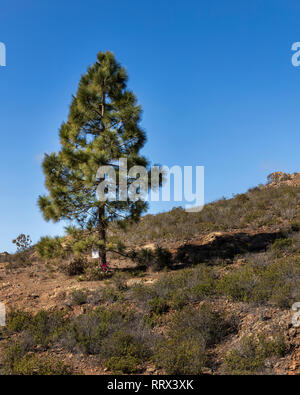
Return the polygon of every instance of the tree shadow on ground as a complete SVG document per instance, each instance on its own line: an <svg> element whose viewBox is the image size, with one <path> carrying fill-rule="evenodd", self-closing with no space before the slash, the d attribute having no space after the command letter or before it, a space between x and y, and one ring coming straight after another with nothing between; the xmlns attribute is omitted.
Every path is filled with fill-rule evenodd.
<svg viewBox="0 0 300 395"><path fill-rule="evenodd" d="M177 267L203 262L212 264L218 260L232 260L237 255L248 253L265 251L269 245L273 243L277 239L286 236L280 231L276 232L265 232L253 234L250 234L243 232L231 234L218 235L210 242L206 244L200 244L188 243L178 248L174 256L174 261Z"/></svg>

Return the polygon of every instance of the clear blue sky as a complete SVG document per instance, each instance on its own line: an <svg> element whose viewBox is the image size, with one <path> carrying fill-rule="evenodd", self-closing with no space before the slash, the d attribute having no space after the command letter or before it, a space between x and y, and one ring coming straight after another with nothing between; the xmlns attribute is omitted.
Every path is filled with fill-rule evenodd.
<svg viewBox="0 0 300 395"><path fill-rule="evenodd" d="M291 65L291 44L300 40L300 1L254 0L190 0L114 1L92 0L11 0L0 5L0 41L7 45L7 68L0 67L1 192L0 199L0 250L13 251L12 238L22 232L30 234L35 242L42 235L60 233L63 226L44 222L36 203L38 195L44 192L44 180L41 168L42 153L59 150L57 130L67 115L72 93L76 93L77 83L89 64L93 63L99 50L112 50L118 59L127 69L130 76L129 87L136 93L144 111L142 124L148 135L148 142L143 152L153 161L168 165L205 165L205 200L209 201L243 191L265 181L267 175L276 169L288 172L300 171L299 152L300 69ZM151 208L152 212L166 210L171 206L161 204Z"/></svg>

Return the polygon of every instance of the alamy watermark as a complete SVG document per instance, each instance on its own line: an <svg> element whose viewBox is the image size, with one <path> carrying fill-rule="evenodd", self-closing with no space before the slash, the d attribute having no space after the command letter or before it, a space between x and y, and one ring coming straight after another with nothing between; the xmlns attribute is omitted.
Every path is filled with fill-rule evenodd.
<svg viewBox="0 0 300 395"><path fill-rule="evenodd" d="M5 303L0 303L0 327L6 325L6 308L4 304Z"/></svg>
<svg viewBox="0 0 300 395"><path fill-rule="evenodd" d="M2 42L0 42L0 67L5 67L6 65L6 47L4 43Z"/></svg>
<svg viewBox="0 0 300 395"><path fill-rule="evenodd" d="M200 212L204 205L204 166L198 166L194 167L190 166L174 166L170 168L167 166L152 166L150 171L146 168L142 166L134 166L128 169L127 158L121 158L113 161L114 165L100 166L97 172L96 178L99 183L97 189L97 198L101 201L130 201L134 202L140 200L154 202L168 202L172 201L177 202L185 202L184 207L188 212ZM163 184L160 189L161 179Z"/></svg>

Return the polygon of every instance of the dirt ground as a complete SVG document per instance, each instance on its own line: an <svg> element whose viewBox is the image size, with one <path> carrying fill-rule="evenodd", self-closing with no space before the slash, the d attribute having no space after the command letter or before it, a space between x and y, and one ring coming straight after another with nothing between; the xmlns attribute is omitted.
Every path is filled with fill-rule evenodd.
<svg viewBox="0 0 300 395"><path fill-rule="evenodd" d="M70 277L46 264L37 261L26 267L11 268L8 262L0 263L0 301L5 303L7 309L15 308L31 312L36 312L42 309L49 310L58 310L69 309L71 314L79 314L85 311L85 306L72 306L69 302L70 294L75 290L86 290L93 291L106 286L106 281L80 281L75 277ZM233 334L224 342L214 347L210 352L213 361L204 373L211 374L220 373L219 368L226 353L235 346L242 336L248 335L262 331L271 333L276 328L280 328L287 338L290 349L286 357L280 359L276 364L275 369L277 374L289 374L293 375L300 374L300 328L294 328L291 323L293 312L288 310L282 310L278 308L252 306L244 303L238 303L219 299L214 302L218 309L234 313L239 317L239 329L237 333ZM173 253L183 252L182 258L188 252L196 250L197 253L215 251L217 245L219 253L221 249L230 255L230 251L237 250L238 245L247 243L259 247L265 238L267 242L275 236L276 230L271 232L260 232L259 236L252 234L237 232L223 234L219 233L208 235L205 239L197 238L188 241L181 245L172 245L171 249ZM56 348L50 352L63 361L72 364L76 371L86 374L106 374L110 373L102 366L101 362L97 356L88 356L76 353L67 353L62 349ZM140 281L151 283L158 278L159 273L145 273L141 276L128 279L128 286ZM111 261L111 270L121 269L127 266L126 262ZM148 365L143 374L158 374L153 365ZM236 265L244 263L237 261ZM150 249L155 246L146 246Z"/></svg>

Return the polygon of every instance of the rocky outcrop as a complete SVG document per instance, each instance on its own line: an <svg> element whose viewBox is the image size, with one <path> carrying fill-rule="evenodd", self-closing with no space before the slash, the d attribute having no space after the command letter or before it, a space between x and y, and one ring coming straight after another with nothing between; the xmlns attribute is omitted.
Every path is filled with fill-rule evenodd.
<svg viewBox="0 0 300 395"><path fill-rule="evenodd" d="M280 172L274 172L268 175L267 178L267 184L270 186L283 185L281 184L293 185L295 186L300 185L300 173L295 172L291 174L282 172L283 171L278 171Z"/></svg>

